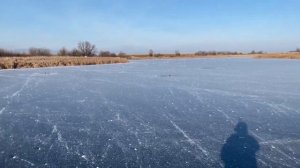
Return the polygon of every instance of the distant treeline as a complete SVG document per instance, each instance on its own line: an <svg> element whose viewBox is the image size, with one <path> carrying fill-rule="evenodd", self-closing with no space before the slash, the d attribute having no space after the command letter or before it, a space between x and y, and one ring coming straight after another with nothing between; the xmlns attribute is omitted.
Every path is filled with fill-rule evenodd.
<svg viewBox="0 0 300 168"><path fill-rule="evenodd" d="M118 53L118 54L108 51L103 51L97 52L96 47L96 46L87 41L83 41L85 42L79 42L77 48L70 50L64 47L59 50L56 54L51 53L50 49L44 48L29 48L27 52L23 52L11 51L3 49L0 48L0 57L11 57L9 56L17 57L36 56L51 56L55 55L62 56L84 56L89 57L93 56L110 57L126 57L126 53L122 52Z"/></svg>
<svg viewBox="0 0 300 168"><path fill-rule="evenodd" d="M251 54L262 54L265 52L261 51L256 51L254 50L248 53L236 52L235 50L234 52L230 51L198 51L193 54L196 56L207 56L224 55L234 55ZM156 53L151 49L148 54L151 57L157 57L166 56L170 56L170 54L166 54ZM182 55L177 49L174 54L171 55L173 56L180 56Z"/></svg>
<svg viewBox="0 0 300 168"><path fill-rule="evenodd" d="M3 49L0 49L0 57L18 57L35 56L50 56L52 55L49 49L43 48L31 48L26 52L20 52L7 50Z"/></svg>
<svg viewBox="0 0 300 168"><path fill-rule="evenodd" d="M28 56L28 54L24 52L23 53L19 52L11 51L3 49L0 48L0 57L15 56L17 57L22 56Z"/></svg>
<svg viewBox="0 0 300 168"><path fill-rule="evenodd" d="M96 46L87 41L83 41L85 42L79 42L77 46L77 48L74 48L70 50L64 47L60 49L57 53L51 53L50 49L44 48L29 48L27 52L21 52L13 51L2 49L0 47L0 57L9 57L11 56L16 57L37 56L81 56L90 57L94 56L107 57L122 57L129 58L131 57L126 54L127 53L121 52L117 54L109 51L103 51L97 52L96 47ZM237 52L225 51L198 51L193 55L200 56L204 56L225 55L237 55L246 54L246 53ZM174 54L167 54L155 53L152 49L150 50L149 51L148 56L153 57L159 57L168 56L177 57L183 55L187 55L185 54L181 54L177 49ZM262 51L257 51L253 50L247 54L266 54ZM300 48L297 48L294 52L300 52Z"/></svg>
<svg viewBox="0 0 300 168"><path fill-rule="evenodd" d="M199 51L194 54L198 56L215 55L240 55L244 53L237 52L223 51Z"/></svg>
<svg viewBox="0 0 300 168"><path fill-rule="evenodd" d="M238 52L222 51L199 51L195 53L192 55L200 56L204 56L221 55L240 55L244 53ZM183 55L183 56L186 55L191 55L189 54L181 54L179 50L176 50L174 54L167 54L155 53L153 49L149 50L148 56L153 57L159 57L166 56L179 57Z"/></svg>

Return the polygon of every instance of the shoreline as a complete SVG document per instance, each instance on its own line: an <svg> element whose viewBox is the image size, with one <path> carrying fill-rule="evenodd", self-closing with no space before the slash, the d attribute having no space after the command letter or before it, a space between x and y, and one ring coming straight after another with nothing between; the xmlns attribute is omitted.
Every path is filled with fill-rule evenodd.
<svg viewBox="0 0 300 168"><path fill-rule="evenodd" d="M64 56L66 57L58 56L45 56L23 57L0 57L0 70L13 69L21 69L55 67L74 67L88 65L116 64L121 63L127 63L131 60L149 60L172 59L207 59L230 58L241 58L264 59L289 59L293 60L296 59L300 59L300 53L269 53L265 54L251 54L229 55L211 55L199 56L192 54L183 54L179 56L168 54L163 55L159 56L139 55L130 55L122 57L80 57Z"/></svg>
<svg viewBox="0 0 300 168"><path fill-rule="evenodd" d="M291 60L296 59L300 59L300 52L295 52L293 53L276 53L260 54L257 55L253 58L262 59L293 59Z"/></svg>

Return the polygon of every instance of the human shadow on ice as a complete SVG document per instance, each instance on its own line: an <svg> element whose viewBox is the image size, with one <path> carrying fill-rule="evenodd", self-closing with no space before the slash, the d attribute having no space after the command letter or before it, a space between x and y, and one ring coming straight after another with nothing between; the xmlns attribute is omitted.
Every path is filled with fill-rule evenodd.
<svg viewBox="0 0 300 168"><path fill-rule="evenodd" d="M248 134L248 128L246 123L244 122L239 122L235 127L234 131L235 131L226 141L226 142L223 146L221 152L221 158L224 163L225 167L226 168L257 168L256 152L260 149L259 145L256 139L252 136Z"/></svg>

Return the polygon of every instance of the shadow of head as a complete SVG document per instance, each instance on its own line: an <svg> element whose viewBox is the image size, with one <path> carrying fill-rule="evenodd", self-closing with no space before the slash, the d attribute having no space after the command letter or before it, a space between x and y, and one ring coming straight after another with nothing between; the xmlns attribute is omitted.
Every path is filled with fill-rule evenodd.
<svg viewBox="0 0 300 168"><path fill-rule="evenodd" d="M248 127L246 123L244 122L239 122L235 127L234 129L235 133L234 133L227 139L225 144L223 146L221 152L221 158L224 163L225 167L226 168L257 168L256 153L259 149L259 145L255 138L248 134Z"/></svg>
<svg viewBox="0 0 300 168"><path fill-rule="evenodd" d="M235 126L234 131L235 131L237 135L242 136L248 135L248 127L246 123L244 122L240 122Z"/></svg>

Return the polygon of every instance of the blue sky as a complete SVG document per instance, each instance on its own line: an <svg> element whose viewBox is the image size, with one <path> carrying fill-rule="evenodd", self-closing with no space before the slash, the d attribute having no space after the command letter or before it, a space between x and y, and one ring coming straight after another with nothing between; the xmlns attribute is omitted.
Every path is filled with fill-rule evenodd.
<svg viewBox="0 0 300 168"><path fill-rule="evenodd" d="M110 50L115 52L122 51L130 53L142 53L152 49L158 52L173 52L177 50L184 52L194 52L200 50L207 50L248 51L252 50L277 51L288 51L300 47L300 0L294 0L0 0L0 48L17 49L24 49L30 47L45 47L56 50L64 46L70 48L76 47L79 41L87 40L95 44L98 50Z"/></svg>

